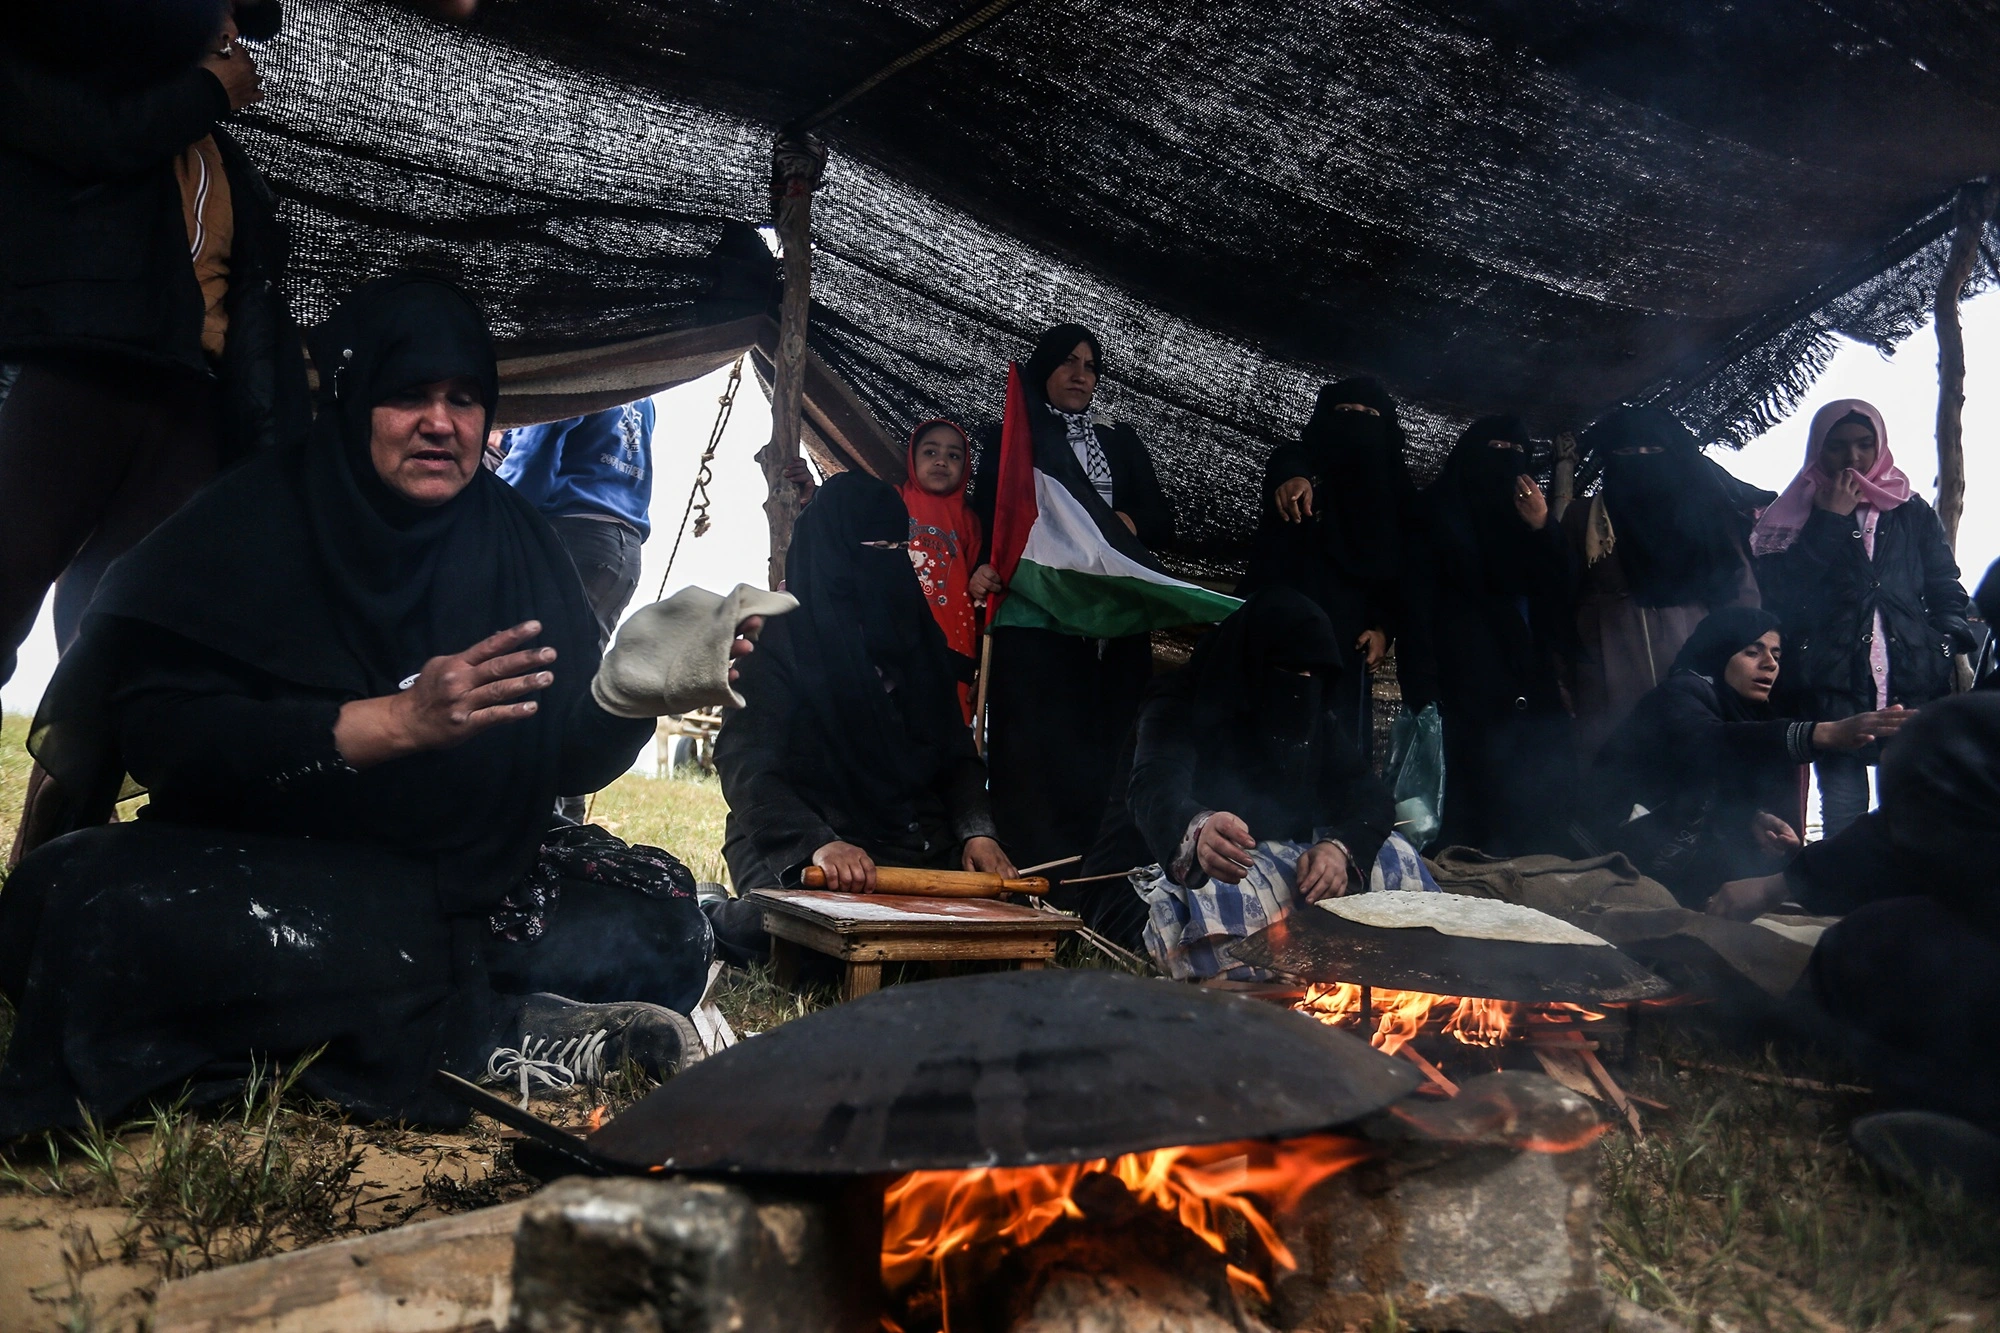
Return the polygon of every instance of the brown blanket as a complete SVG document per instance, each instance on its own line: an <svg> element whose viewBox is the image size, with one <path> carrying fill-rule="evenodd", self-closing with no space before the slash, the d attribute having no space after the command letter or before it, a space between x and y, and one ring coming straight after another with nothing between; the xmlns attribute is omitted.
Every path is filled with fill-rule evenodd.
<svg viewBox="0 0 2000 1333"><path fill-rule="evenodd" d="M1640 874L1621 853L1578 861L1543 855L1501 860L1466 847L1446 847L1428 861L1434 878L1445 892L1503 900L1536 908L1594 933L1648 966L1664 967L1675 980L1699 992L1727 989L1733 979L1745 980L1772 997L1785 996L1803 974L1812 946L1755 924L1732 921L1682 908L1663 885Z"/></svg>

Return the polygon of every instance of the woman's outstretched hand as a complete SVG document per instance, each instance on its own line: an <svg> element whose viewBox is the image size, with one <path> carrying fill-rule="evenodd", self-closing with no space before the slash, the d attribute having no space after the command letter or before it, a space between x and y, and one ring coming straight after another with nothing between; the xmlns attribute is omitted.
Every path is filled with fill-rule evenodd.
<svg viewBox="0 0 2000 1333"><path fill-rule="evenodd" d="M1812 744L1816 749L1846 751L1859 749L1873 741L1892 738L1905 724L1916 716L1916 710L1893 704L1889 709L1858 714L1836 721L1815 723L1812 735Z"/></svg>
<svg viewBox="0 0 2000 1333"><path fill-rule="evenodd" d="M1297 523L1312 516L1314 492L1311 481L1304 477L1293 477L1283 482L1274 493L1274 501L1281 518L1288 522Z"/></svg>
<svg viewBox="0 0 2000 1333"><path fill-rule="evenodd" d="M1343 849L1330 842L1318 842L1309 848L1297 864L1299 893L1307 903L1315 903L1324 898L1345 896L1350 884L1350 863Z"/></svg>
<svg viewBox="0 0 2000 1333"><path fill-rule="evenodd" d="M1248 854L1255 844L1244 821L1232 813L1218 810L1204 824L1197 838L1196 861L1200 869L1211 878L1225 884L1237 884L1253 864Z"/></svg>
<svg viewBox="0 0 2000 1333"><path fill-rule="evenodd" d="M988 837L976 837L967 840L962 851L962 868L967 871L994 874L1013 879L1017 874L1016 867L995 839Z"/></svg>
<svg viewBox="0 0 2000 1333"><path fill-rule="evenodd" d="M456 746L489 727L532 717L539 703L522 697L549 687L554 677L546 668L558 657L555 648L521 649L543 629L539 621L529 621L493 635L460 653L429 659L409 688L392 695L353 701L342 706L334 728L335 746L349 765L360 770L405 755Z"/></svg>
<svg viewBox="0 0 2000 1333"><path fill-rule="evenodd" d="M876 885L876 862L860 847L840 840L820 846L812 855L812 863L825 872L827 889L853 893L873 892Z"/></svg>
<svg viewBox="0 0 2000 1333"><path fill-rule="evenodd" d="M1389 641L1386 631L1379 629L1370 629L1362 632L1354 646L1364 655L1365 665L1371 671L1379 667L1387 654Z"/></svg>
<svg viewBox="0 0 2000 1333"><path fill-rule="evenodd" d="M1788 894L1788 885L1785 875L1781 872L1777 874L1725 882L1706 904L1706 914L1742 921L1750 921L1782 903Z"/></svg>

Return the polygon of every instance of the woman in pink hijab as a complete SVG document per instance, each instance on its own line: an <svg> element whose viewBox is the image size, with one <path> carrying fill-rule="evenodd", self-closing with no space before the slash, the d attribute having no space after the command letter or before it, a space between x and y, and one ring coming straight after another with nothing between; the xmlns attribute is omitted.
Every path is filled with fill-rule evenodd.
<svg viewBox="0 0 2000 1333"><path fill-rule="evenodd" d="M1750 541L1766 606L1783 618L1786 650L1784 674L1797 716L1830 721L1865 712L1917 707L1949 693L1953 679L1952 653L1974 646L1965 618L1969 600L1940 521L1894 462L1881 413L1866 401L1842 398L1819 408L1811 423L1805 464L1786 490L1760 517ZM1824 834L1831 838L1868 809L1867 767L1879 752L1873 747L1856 755L1826 755L1817 760Z"/></svg>

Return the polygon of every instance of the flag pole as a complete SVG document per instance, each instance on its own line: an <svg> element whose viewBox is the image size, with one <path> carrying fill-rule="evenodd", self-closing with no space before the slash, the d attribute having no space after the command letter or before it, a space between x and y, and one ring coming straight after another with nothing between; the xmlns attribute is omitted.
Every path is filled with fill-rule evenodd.
<svg viewBox="0 0 2000 1333"><path fill-rule="evenodd" d="M990 626L983 631L975 694L973 727L976 752L981 758L985 757L987 732L986 721L987 696L992 654L992 631Z"/></svg>

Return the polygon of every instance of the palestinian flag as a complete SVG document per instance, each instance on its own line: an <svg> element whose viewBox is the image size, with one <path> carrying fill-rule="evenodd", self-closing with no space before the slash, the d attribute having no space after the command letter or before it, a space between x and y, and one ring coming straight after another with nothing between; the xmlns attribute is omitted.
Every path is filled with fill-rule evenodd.
<svg viewBox="0 0 2000 1333"><path fill-rule="evenodd" d="M1028 404L1017 365L1010 365L996 477L991 561L1007 589L990 600L990 626L1039 628L1089 638L1116 638L1180 625L1217 622L1242 605L1239 600L1174 578L1161 571L1082 475L1081 466L1065 469L1072 477L1053 476L1037 464Z"/></svg>

